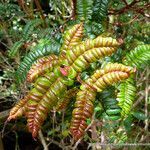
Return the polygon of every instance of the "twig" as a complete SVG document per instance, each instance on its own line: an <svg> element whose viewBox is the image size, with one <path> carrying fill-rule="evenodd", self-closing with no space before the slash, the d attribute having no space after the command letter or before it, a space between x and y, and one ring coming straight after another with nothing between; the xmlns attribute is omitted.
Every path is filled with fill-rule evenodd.
<svg viewBox="0 0 150 150"><path fill-rule="evenodd" d="M118 26L123 26L128 25L132 23L137 19L138 19L139 15L139 14L135 15L130 21L124 23L120 22L116 22L112 24Z"/></svg>
<svg viewBox="0 0 150 150"><path fill-rule="evenodd" d="M26 13L29 18L34 19L34 15L29 12L28 14L28 7L25 1L23 0L17 0L18 3L21 9Z"/></svg>
<svg viewBox="0 0 150 150"><path fill-rule="evenodd" d="M126 0L121 0L125 3L126 7L128 4Z"/></svg>
<svg viewBox="0 0 150 150"><path fill-rule="evenodd" d="M96 127L96 123L93 123L91 127L91 136L92 140L97 141L99 139L98 136Z"/></svg>
<svg viewBox="0 0 150 150"><path fill-rule="evenodd" d="M26 13L27 13L26 10L25 6L26 7L25 1L24 3L24 0L17 0L20 7L21 9L22 7L22 10Z"/></svg>
<svg viewBox="0 0 150 150"><path fill-rule="evenodd" d="M105 136L103 130L101 133L101 141L100 145L101 143L101 148L104 149L106 149L105 142Z"/></svg>
<svg viewBox="0 0 150 150"><path fill-rule="evenodd" d="M141 143L150 138L150 135L145 135L147 136L142 137L139 142L140 143Z"/></svg>
<svg viewBox="0 0 150 150"><path fill-rule="evenodd" d="M76 16L76 6L77 0L72 0L72 15L71 16L72 20L75 20Z"/></svg>
<svg viewBox="0 0 150 150"><path fill-rule="evenodd" d="M64 149L64 146L60 143L52 139L48 138L46 139L49 141L50 141L47 146L48 146L53 143L54 144L58 146L63 149Z"/></svg>
<svg viewBox="0 0 150 150"><path fill-rule="evenodd" d="M135 108L140 104L144 97L144 95L141 95L138 99L137 101L136 99L136 101L133 105L132 109Z"/></svg>
<svg viewBox="0 0 150 150"><path fill-rule="evenodd" d="M150 18L150 15L149 14L145 14L144 11L144 10L148 10L148 9L150 6L150 4L147 4L145 5L141 8L135 8L134 10L138 13L146 17Z"/></svg>
<svg viewBox="0 0 150 150"><path fill-rule="evenodd" d="M55 130L56 117L56 111L57 110L53 109L53 113L52 122L52 129ZM54 133L52 134L53 136L51 137L54 137Z"/></svg>
<svg viewBox="0 0 150 150"><path fill-rule="evenodd" d="M116 15L121 14L129 10L129 9L133 9L131 8L137 3L141 1L139 0L134 0L134 1L122 8L118 10L109 10L111 11L107 14L112 15Z"/></svg>
<svg viewBox="0 0 150 150"><path fill-rule="evenodd" d="M146 77L146 81L145 94L145 116L148 117L148 89L149 91L148 86L149 86L148 81L149 74L149 70L147 67ZM148 119L146 119L145 122L145 127L144 128L146 133L148 129Z"/></svg>
<svg viewBox="0 0 150 150"><path fill-rule="evenodd" d="M40 130L38 134L39 134L39 138L43 146L44 150L48 150L48 147L44 138L42 131Z"/></svg>
<svg viewBox="0 0 150 150"><path fill-rule="evenodd" d="M1 136L4 137L4 133L6 126L8 122L8 121L7 119L4 123L3 128L1 132Z"/></svg>

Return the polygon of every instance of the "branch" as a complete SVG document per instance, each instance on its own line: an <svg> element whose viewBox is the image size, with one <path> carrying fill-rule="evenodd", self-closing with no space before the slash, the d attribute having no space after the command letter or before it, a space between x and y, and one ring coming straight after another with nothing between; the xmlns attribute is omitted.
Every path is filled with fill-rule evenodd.
<svg viewBox="0 0 150 150"><path fill-rule="evenodd" d="M148 118L148 98L149 88L148 90L149 84L149 80L148 80L150 73L148 67L147 69L146 77L146 81L145 94L145 116ZM145 121L145 127L144 128L146 133L148 131L149 121L149 119L147 119Z"/></svg>
<svg viewBox="0 0 150 150"><path fill-rule="evenodd" d="M139 2L141 1L139 0L134 0L134 1L129 4L128 4L124 7L118 10L109 10L111 11L107 14L110 15L116 15L121 14L127 11L133 7L133 6Z"/></svg>
<svg viewBox="0 0 150 150"><path fill-rule="evenodd" d="M39 134L39 138L43 146L44 150L48 150L48 147L44 138L42 131L40 129Z"/></svg>
<svg viewBox="0 0 150 150"><path fill-rule="evenodd" d="M64 149L64 144L63 146L61 143L62 142L58 142L48 137L47 140L51 142L48 143L48 146L53 143L54 144L63 149ZM67 146L65 146L65 147L69 147Z"/></svg>
<svg viewBox="0 0 150 150"><path fill-rule="evenodd" d="M133 17L130 21L123 23L125 22L121 23L123 22L116 22L111 25L118 26L123 26L128 25L134 22L134 21L138 19L139 15L138 13L137 15Z"/></svg>
<svg viewBox="0 0 150 150"><path fill-rule="evenodd" d="M21 9L22 7L22 10L26 13L27 13L26 10L25 6L26 8L26 2L25 4L24 0L17 0L20 7Z"/></svg>
<svg viewBox="0 0 150 150"><path fill-rule="evenodd" d="M72 15L71 16L72 20L75 20L76 16L76 4L77 0L72 0Z"/></svg>
<svg viewBox="0 0 150 150"><path fill-rule="evenodd" d="M34 15L29 13L28 12L28 7L25 1L23 0L17 0L18 4L19 4L20 8L21 9L26 13L29 18L34 19Z"/></svg>
<svg viewBox="0 0 150 150"><path fill-rule="evenodd" d="M150 15L149 14L145 14L144 11L144 10L148 10L150 6L150 4L147 4L145 5L141 8L135 8L134 10L138 13L139 13L144 16L150 18Z"/></svg>
<svg viewBox="0 0 150 150"><path fill-rule="evenodd" d="M126 0L121 0L125 3L126 7L128 4Z"/></svg>

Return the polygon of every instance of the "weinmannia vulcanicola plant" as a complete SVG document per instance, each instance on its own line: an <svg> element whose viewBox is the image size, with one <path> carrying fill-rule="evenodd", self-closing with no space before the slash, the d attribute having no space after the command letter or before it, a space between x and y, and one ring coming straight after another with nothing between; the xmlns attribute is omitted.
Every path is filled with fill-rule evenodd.
<svg viewBox="0 0 150 150"><path fill-rule="evenodd" d="M33 83L33 88L28 92L27 96L18 102L12 109L9 114L8 121L15 119L20 116L25 115L27 119L27 126L34 139L36 137L44 121L47 117L47 115L54 107L56 110L60 110L66 107L71 97L76 96L76 101L74 105L74 109L72 113L72 118L70 128L71 133L75 140L77 140L82 137L87 126L86 120L92 116L94 108L94 101L98 92L102 92L105 88L118 82L128 79L136 70L132 67L117 63L108 63L103 67L94 71L90 77L83 82L80 78L80 74L89 67L91 63L95 62L100 59L113 54L121 43L115 39L109 37L105 37L99 36L94 39L86 39L82 42L83 30L83 23L75 25L68 30L64 34L64 40L58 56L54 55L54 54L38 59L36 63L33 64L28 73L27 77L27 81ZM80 82L81 84L80 89L77 88L75 82Z"/></svg>

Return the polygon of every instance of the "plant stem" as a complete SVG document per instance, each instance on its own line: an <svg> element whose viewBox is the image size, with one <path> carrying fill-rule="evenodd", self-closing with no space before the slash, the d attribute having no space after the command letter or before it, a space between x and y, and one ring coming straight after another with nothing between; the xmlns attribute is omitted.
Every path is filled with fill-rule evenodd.
<svg viewBox="0 0 150 150"><path fill-rule="evenodd" d="M147 67L146 76L146 81L145 94L145 116L148 117L148 97L149 85L148 80L149 74L149 70ZM146 133L148 130L148 123L149 125L148 120L147 118L145 121L145 127L144 128Z"/></svg>
<svg viewBox="0 0 150 150"><path fill-rule="evenodd" d="M44 138L42 131L40 129L39 134L39 138L43 146L44 150L48 150L48 147Z"/></svg>

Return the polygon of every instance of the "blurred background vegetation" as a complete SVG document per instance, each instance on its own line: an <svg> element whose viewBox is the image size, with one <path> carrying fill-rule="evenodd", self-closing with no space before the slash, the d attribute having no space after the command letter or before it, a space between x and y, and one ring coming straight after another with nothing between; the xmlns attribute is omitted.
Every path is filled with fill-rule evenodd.
<svg viewBox="0 0 150 150"><path fill-rule="evenodd" d="M149 143L150 139L150 129L149 125L150 107L150 88L149 84L150 74L150 70L149 65L141 66L136 75L136 85L137 91L134 102L132 106L132 110L124 121L111 121L106 114L102 114L104 107L99 103L99 99L101 99L103 103L111 101L110 96L113 100L113 96L111 93L114 89L105 90L103 94L98 96L95 106L93 120L87 120L90 126L88 131L83 139L74 145L68 129L73 107L73 103L70 103L68 108L62 112L57 112L53 111L49 115L52 119L48 119L42 129L41 137L36 141L34 141L29 133L28 133L24 123L25 122L24 118L7 124L4 131L4 123L11 107L21 98L26 94L28 87L27 83L19 84L18 81L22 82L26 76L28 69L25 70L20 76L16 76L16 72L23 59L25 63L25 56L32 55L32 52L37 52L36 56L32 57L33 61L35 61L39 57L46 55L52 51L58 54L62 41L62 34L66 28L71 25L76 24L77 20L81 20L85 22L84 29L85 27L84 36L86 38L94 38L98 35L109 36L122 39L124 43L114 55L110 58L106 58L105 61L120 62L126 53L141 44L150 44L150 10L150 4L148 0L65 0L61 1L57 0L0 0L0 129L3 134L0 138L0 150L3 144L4 149L17 150L43 149L43 143L42 138L49 145L49 149L92 149L90 148L97 149L128 149L132 148L137 149L149 149L150 145L141 147L139 146L132 147L120 146L100 146L99 144L91 145L88 143L111 143L115 144L138 143ZM86 71L83 74L83 78L87 78L88 75ZM49 46L47 51L43 48L46 44ZM99 64L93 64L90 69L94 66Z"/></svg>

